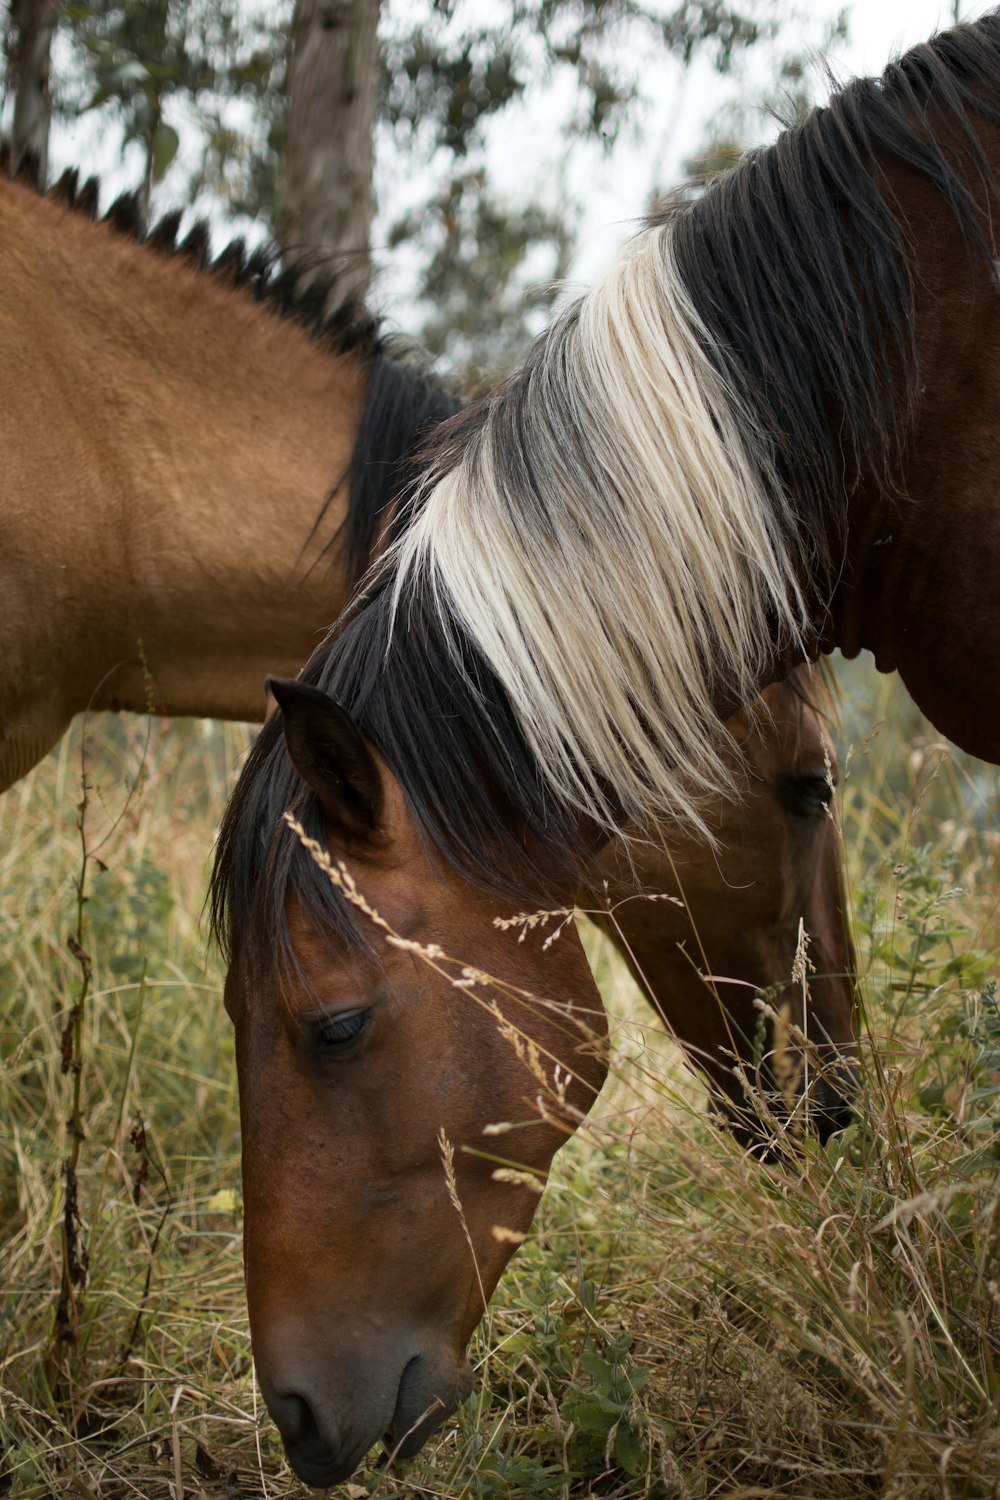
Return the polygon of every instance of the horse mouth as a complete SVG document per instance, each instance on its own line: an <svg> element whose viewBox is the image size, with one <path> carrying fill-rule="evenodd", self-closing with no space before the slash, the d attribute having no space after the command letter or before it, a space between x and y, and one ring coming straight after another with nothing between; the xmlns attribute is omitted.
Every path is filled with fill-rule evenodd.
<svg viewBox="0 0 1000 1500"><path fill-rule="evenodd" d="M436 1380L427 1369L426 1362L418 1355L412 1358L404 1368L400 1381L396 1407L391 1425L383 1438L388 1462L396 1458L410 1458L416 1454L433 1431L437 1429L472 1390L473 1374L467 1363L451 1374L450 1382L442 1382L439 1371Z"/></svg>
<svg viewBox="0 0 1000 1500"><path fill-rule="evenodd" d="M334 1460L319 1458L290 1449L286 1443L286 1453L294 1473L305 1484L314 1489L328 1489L341 1483L352 1475L364 1459L369 1443L364 1441L346 1454Z"/></svg>

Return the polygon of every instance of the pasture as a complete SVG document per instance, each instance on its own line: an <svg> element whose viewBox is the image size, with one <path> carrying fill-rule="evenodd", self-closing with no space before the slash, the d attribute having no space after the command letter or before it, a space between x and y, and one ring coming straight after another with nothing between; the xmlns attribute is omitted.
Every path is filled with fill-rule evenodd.
<svg viewBox="0 0 1000 1500"><path fill-rule="evenodd" d="M558 1158L529 1239L512 1261L473 1343L476 1390L410 1465L366 1467L334 1493L351 1497L660 1497L664 1500L830 1500L867 1495L913 1500L985 1500L1000 1493L1000 1010L996 990L1000 773L939 744L895 683L853 665L840 667L846 690L839 795L863 977L864 1088L856 1123L826 1146L782 1137L774 1161L762 1166L704 1116L704 1097L605 940L591 929L587 946L614 1016L612 1077L592 1115ZM221 971L200 923L212 837L248 736L238 727L99 719L80 725L0 805L0 1495L101 1497L286 1496L310 1493L292 1479L253 1380L242 1279L238 1112L230 1028L221 1006ZM67 1159L75 1161L76 1215L66 1209Z"/></svg>

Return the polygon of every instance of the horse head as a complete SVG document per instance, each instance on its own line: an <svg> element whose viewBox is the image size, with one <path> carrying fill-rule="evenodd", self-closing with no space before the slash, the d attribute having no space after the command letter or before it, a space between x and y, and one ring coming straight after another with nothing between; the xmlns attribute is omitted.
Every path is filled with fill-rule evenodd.
<svg viewBox="0 0 1000 1500"><path fill-rule="evenodd" d="M606 908L595 917L619 947L642 989L708 1083L713 1101L741 1140L766 1151L780 1122L806 1123L823 1139L848 1122L857 1082L854 1019L855 955L847 918L840 831L832 805L839 767L821 707L825 692L822 682L798 670L728 722L735 748L729 759L740 796L715 798L705 810L711 841L682 828L659 830L659 839L637 842L625 853L613 843L601 852L590 888Z"/></svg>
<svg viewBox="0 0 1000 1500"><path fill-rule="evenodd" d="M243 1138L246 1273L254 1355L262 1389L297 1473L312 1485L331 1485L349 1474L380 1437L392 1452L409 1455L471 1389L465 1348L510 1255L527 1230L552 1158L592 1103L604 1079L604 1012L573 925L551 944L534 928L525 936L494 923L496 902L444 869L422 844L393 776L334 699L302 684L274 684L289 756L322 811L326 837L313 851L357 927L353 943L318 925L291 883L285 896L288 948L265 964L240 954L230 969L225 1002L235 1024ZM509 1129L491 1141L491 1126Z"/></svg>

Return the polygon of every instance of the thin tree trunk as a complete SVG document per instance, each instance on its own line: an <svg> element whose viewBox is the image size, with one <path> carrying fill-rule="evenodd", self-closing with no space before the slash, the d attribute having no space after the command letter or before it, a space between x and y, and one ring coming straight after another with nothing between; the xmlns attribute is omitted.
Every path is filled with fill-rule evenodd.
<svg viewBox="0 0 1000 1500"><path fill-rule="evenodd" d="M323 271L334 266L343 273L338 285L337 300L364 292L370 272L369 241L373 210L373 131L377 104L379 59L377 37L379 0L296 0L292 29L289 81L288 141L280 189L278 234L286 256Z"/></svg>
<svg viewBox="0 0 1000 1500"><path fill-rule="evenodd" d="M49 78L51 41L58 13L58 0L10 0L10 20L7 39L7 85L14 97L14 112L12 132L12 167L15 172L27 157L35 163L40 183L45 184L51 105Z"/></svg>

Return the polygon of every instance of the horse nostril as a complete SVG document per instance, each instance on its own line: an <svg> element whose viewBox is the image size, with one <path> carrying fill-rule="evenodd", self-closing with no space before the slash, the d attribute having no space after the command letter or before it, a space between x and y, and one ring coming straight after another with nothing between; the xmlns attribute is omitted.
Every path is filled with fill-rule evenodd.
<svg viewBox="0 0 1000 1500"><path fill-rule="evenodd" d="M287 1447L312 1447L319 1435L319 1429L312 1407L306 1399L295 1393L285 1393L271 1392L267 1399L267 1405Z"/></svg>
<svg viewBox="0 0 1000 1500"><path fill-rule="evenodd" d="M298 1477L311 1487L324 1489L341 1482L353 1472L371 1442L343 1443L344 1434L335 1422L324 1425L322 1408L316 1406L306 1397L294 1391L279 1392L268 1386L265 1392L268 1409L280 1432L290 1464Z"/></svg>

